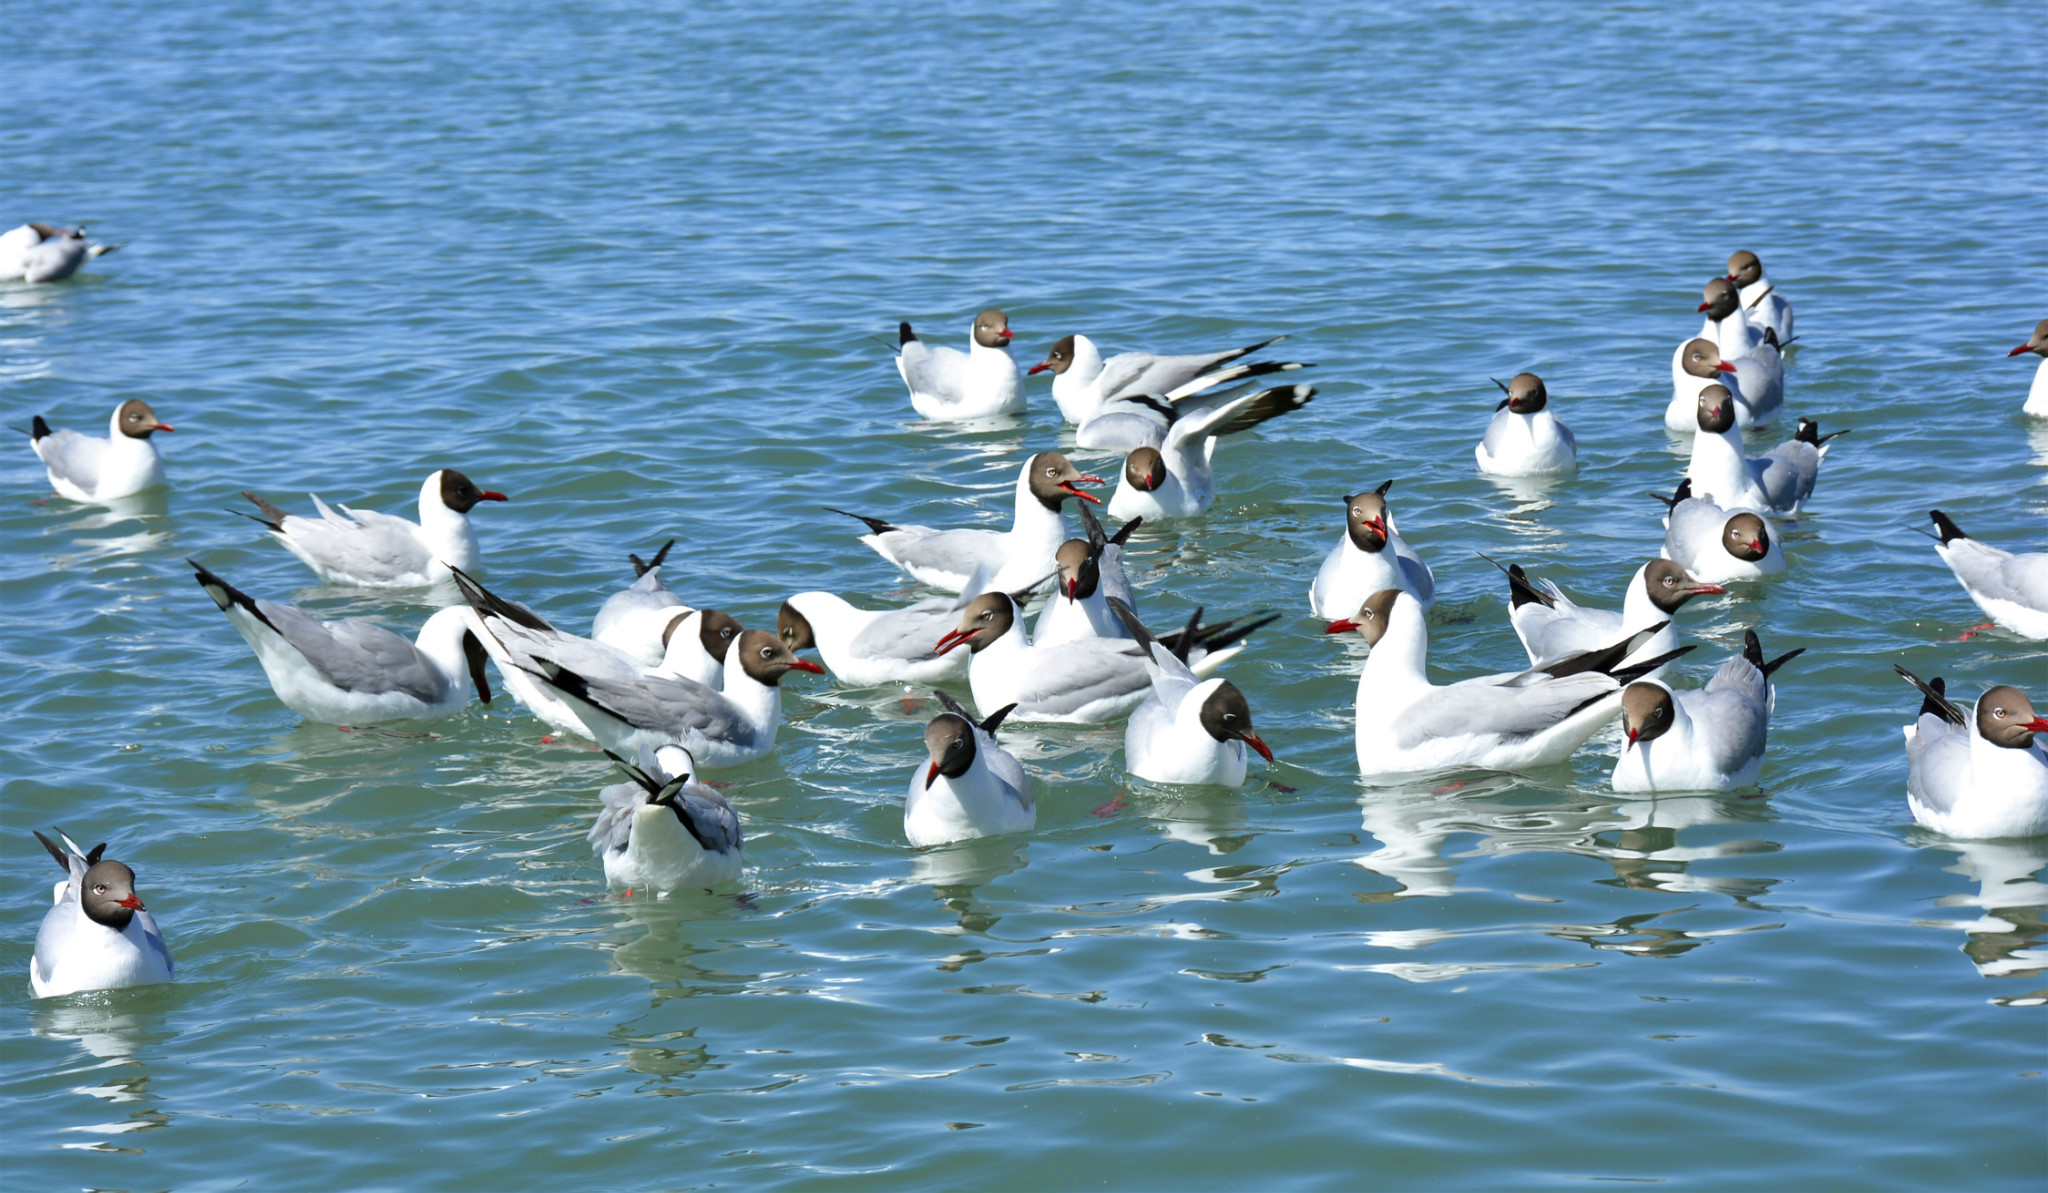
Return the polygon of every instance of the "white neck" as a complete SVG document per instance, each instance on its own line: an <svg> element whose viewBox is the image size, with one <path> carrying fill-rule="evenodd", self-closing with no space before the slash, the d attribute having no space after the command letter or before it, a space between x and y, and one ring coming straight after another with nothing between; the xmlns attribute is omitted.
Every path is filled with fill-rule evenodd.
<svg viewBox="0 0 2048 1193"><path fill-rule="evenodd" d="M727 655L722 693L742 714L755 729L766 734L771 742L781 720L780 687L762 683L748 674L733 653L738 647L737 637Z"/></svg>
<svg viewBox="0 0 2048 1193"><path fill-rule="evenodd" d="M415 640L415 647L432 662L436 669L453 689L467 682L468 659L463 647L463 636L470 631L474 613L466 606L443 608L431 616L422 627Z"/></svg>
<svg viewBox="0 0 2048 1193"><path fill-rule="evenodd" d="M1074 341L1073 359L1065 373L1061 374L1062 379L1072 379L1072 384L1079 387L1092 386L1103 371L1104 361L1099 350L1087 336L1078 334L1073 337Z"/></svg>
<svg viewBox="0 0 2048 1193"><path fill-rule="evenodd" d="M1625 633L1632 634L1668 618L1652 603L1645 580L1648 564L1634 572L1626 591L1622 614L1622 628Z"/></svg>
<svg viewBox="0 0 2048 1193"><path fill-rule="evenodd" d="M422 485L418 507L422 538L439 562L466 572L475 570L480 560L480 548L468 515L452 511L441 499L441 472L435 472Z"/></svg>
<svg viewBox="0 0 2048 1193"><path fill-rule="evenodd" d="M1704 496L1713 496L1718 503L1740 502L1750 486L1751 478L1738 429L1732 428L1718 433L1701 431L1696 434L1688 473L1695 491Z"/></svg>
<svg viewBox="0 0 2048 1193"><path fill-rule="evenodd" d="M1429 686L1427 675L1428 634L1423 613L1414 599L1405 594L1395 599L1389 613L1389 623L1386 633L1371 648L1360 678L1361 694L1374 687L1400 687Z"/></svg>
<svg viewBox="0 0 2048 1193"><path fill-rule="evenodd" d="M1050 560L1067 537L1065 524L1061 513L1042 504L1029 488L1031 463L1027 462L1019 474L1015 489L1015 507L1007 554L1012 559L1034 558L1041 555Z"/></svg>

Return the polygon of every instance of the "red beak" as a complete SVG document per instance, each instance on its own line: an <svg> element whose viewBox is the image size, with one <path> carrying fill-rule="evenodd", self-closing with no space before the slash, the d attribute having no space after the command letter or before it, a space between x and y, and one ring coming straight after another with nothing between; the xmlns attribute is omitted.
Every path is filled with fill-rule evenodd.
<svg viewBox="0 0 2048 1193"><path fill-rule="evenodd" d="M1624 749L1631 748L1637 742L1640 731L1639 729L1628 729L1627 734L1628 741Z"/></svg>
<svg viewBox="0 0 2048 1193"><path fill-rule="evenodd" d="M161 431L169 433L174 432L175 428L167 424L163 424L159 422L155 425L154 430Z"/></svg>
<svg viewBox="0 0 2048 1193"><path fill-rule="evenodd" d="M132 895L116 901L117 905L132 911L145 909L140 898Z"/></svg>
<svg viewBox="0 0 2048 1193"><path fill-rule="evenodd" d="M1368 521L1366 525L1383 539L1389 538L1387 529L1383 518L1375 518Z"/></svg>
<svg viewBox="0 0 2048 1193"><path fill-rule="evenodd" d="M1250 746L1269 762L1274 762L1274 755L1270 749L1256 733L1246 732L1240 735L1241 740Z"/></svg>
<svg viewBox="0 0 2048 1193"><path fill-rule="evenodd" d="M827 673L826 669L816 663L809 660L799 658L791 665L793 669L822 675Z"/></svg>
<svg viewBox="0 0 2048 1193"><path fill-rule="evenodd" d="M1078 585L1078 579L1069 579L1067 583L1067 596L1070 602L1076 599L1076 592Z"/></svg>
<svg viewBox="0 0 2048 1193"><path fill-rule="evenodd" d="M1730 373L1735 373L1738 371L1735 365L1726 361L1722 361L1717 364L1716 368L1720 371Z"/></svg>
<svg viewBox="0 0 2048 1193"><path fill-rule="evenodd" d="M1008 329L1004 329L998 333L999 338L1005 341L1011 340L1014 333Z"/></svg>
<svg viewBox="0 0 2048 1193"><path fill-rule="evenodd" d="M1751 550L1758 552L1760 554L1765 553L1767 549L1765 544L1760 540L1754 540L1749 545Z"/></svg>
<svg viewBox="0 0 2048 1193"><path fill-rule="evenodd" d="M1697 312L1705 312L1709 310L1711 303L1702 301L1697 308Z"/></svg>
<svg viewBox="0 0 2048 1193"><path fill-rule="evenodd" d="M2022 344L2008 352L2008 357L2017 356L2030 351L2030 344Z"/></svg>
<svg viewBox="0 0 2048 1193"><path fill-rule="evenodd" d="M1724 594L1728 591L1720 585L1704 584L1696 584L1689 590L1696 595L1715 594Z"/></svg>
<svg viewBox="0 0 2048 1193"><path fill-rule="evenodd" d="M1727 280L1732 282L1736 280L1736 274L1731 273L1726 276Z"/></svg>
<svg viewBox="0 0 2048 1193"><path fill-rule="evenodd" d="M1359 623L1354 620L1346 619L1340 619L1329 623L1325 631L1326 634L1335 634L1356 631L1359 627Z"/></svg>
<svg viewBox="0 0 2048 1193"><path fill-rule="evenodd" d="M1027 375L1034 375L1052 367L1048 363L1043 362L1034 365L1027 370Z"/></svg>
<svg viewBox="0 0 2048 1193"><path fill-rule="evenodd" d="M940 764L936 762L932 762L929 767L926 777L926 785L928 789L939 775L940 768Z"/></svg>
<svg viewBox="0 0 2048 1193"><path fill-rule="evenodd" d="M486 491L481 494L481 499L486 500L502 502L509 502L509 497L501 493L493 491Z"/></svg>
<svg viewBox="0 0 2048 1193"><path fill-rule="evenodd" d="M1103 504L1100 498L1076 489L1072 483L1062 482L1059 487L1065 491L1079 498L1099 504ZM1079 478L1080 483L1104 484L1102 478L1090 475L1085 475Z"/></svg>
<svg viewBox="0 0 2048 1193"><path fill-rule="evenodd" d="M2026 723L2023 727L2033 732L2048 733L2048 718L2038 717Z"/></svg>
<svg viewBox="0 0 2048 1193"><path fill-rule="evenodd" d="M934 649L936 654L943 655L971 640L978 631L974 630L962 630L956 629L944 635L936 644Z"/></svg>

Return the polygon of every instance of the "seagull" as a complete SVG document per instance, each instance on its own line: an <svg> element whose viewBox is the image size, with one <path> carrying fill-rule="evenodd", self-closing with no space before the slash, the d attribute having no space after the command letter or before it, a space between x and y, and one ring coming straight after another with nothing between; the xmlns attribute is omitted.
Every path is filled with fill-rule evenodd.
<svg viewBox="0 0 2048 1193"><path fill-rule="evenodd" d="M1670 498L1651 493L1670 508L1662 557L1677 563L1703 583L1721 584L1737 580L1752 580L1783 573L1786 563L1777 533L1764 516L1753 511L1730 511L1708 499L1692 496L1688 480Z"/></svg>
<svg viewBox="0 0 2048 1193"><path fill-rule="evenodd" d="M1222 389L1231 382L1313 367L1303 362L1276 361L1231 365L1195 378L1166 393L1128 392L1108 399L1075 432L1076 447L1127 452L1143 447L1162 448L1171 425L1181 418L1208 411L1253 391L1255 382Z"/></svg>
<svg viewBox="0 0 2048 1193"><path fill-rule="evenodd" d="M1119 486L1106 511L1120 518L1144 517L1154 520L1198 515L1207 509L1217 495L1211 465L1218 437L1240 432L1307 405L1317 391L1307 385L1288 385L1263 390L1232 399L1217 406L1176 418L1169 426L1161 448L1141 447L1128 454Z"/></svg>
<svg viewBox="0 0 2048 1193"><path fill-rule="evenodd" d="M136 894L134 872L125 863L104 857L104 842L85 852L59 829L62 849L38 831L34 834L68 877L53 888L53 907L45 914L36 937L30 972L33 995L39 999L90 991L173 982L175 969L159 927Z"/></svg>
<svg viewBox="0 0 2048 1193"><path fill-rule="evenodd" d="M1108 601L1120 600L1128 606L1134 604L1134 595L1122 561L1124 545L1144 520L1136 517L1123 525L1114 536L1105 535L1102 527L1085 505L1079 508L1087 538L1067 540L1055 555L1058 574L1054 593L1045 604L1032 631L1032 641L1041 647L1079 638L1128 638L1124 624L1112 613Z"/></svg>
<svg viewBox="0 0 2048 1193"><path fill-rule="evenodd" d="M1732 790L1752 785L1760 772L1776 696L1771 676L1805 647L1766 662L1755 630L1746 630L1743 651L1727 660L1701 690L1675 691L1659 680L1644 678L1631 683L1622 693L1622 725L1627 741L1611 777L1617 792Z"/></svg>
<svg viewBox="0 0 2048 1193"><path fill-rule="evenodd" d="M1036 806L1027 776L1017 759L999 745L994 733L1015 706L1002 707L978 723L948 693L934 691L948 711L931 720L924 734L930 764L920 764L912 774L904 807L904 830L911 846L926 847L963 840L1031 831L1036 824Z"/></svg>
<svg viewBox="0 0 2048 1193"><path fill-rule="evenodd" d="M1750 355L1731 359L1706 338L1697 338L1683 344L1674 360L1673 394L1665 413L1665 424L1668 430L1686 433L1696 431L1699 388L1710 381L1728 384L1734 397L1736 423L1743 431L1772 422L1783 403L1783 368L1773 337Z"/></svg>
<svg viewBox="0 0 2048 1193"><path fill-rule="evenodd" d="M685 678L712 688L723 684L724 662L744 627L731 615L716 609L693 610L672 622L666 632L663 657L658 666L644 669L644 674L666 678Z"/></svg>
<svg viewBox="0 0 2048 1193"><path fill-rule="evenodd" d="M1678 611L1695 596L1726 593L1722 586L1700 582L1678 564L1660 557L1635 570L1627 584L1621 611L1576 605L1548 580L1531 581L1519 564L1503 569L1510 584L1510 620L1534 667L1630 639L1654 625L1664 626L1621 662L1625 665L1670 652L1678 646L1676 623Z"/></svg>
<svg viewBox="0 0 2048 1193"><path fill-rule="evenodd" d="M1734 253L1727 262L1727 279L1738 288L1738 298L1749 320L1760 327L1771 330L1780 344L1789 345L1795 336L1792 306L1774 287L1756 254L1745 250Z"/></svg>
<svg viewBox="0 0 2048 1193"><path fill-rule="evenodd" d="M1027 371L1031 376L1050 369L1054 374L1052 393L1064 419L1078 427L1093 418L1110 399L1129 394L1161 395L1180 388L1192 380L1288 338L1283 335L1242 348L1210 353L1162 356L1144 352L1125 352L1105 359L1089 337L1075 333L1056 341L1044 360Z"/></svg>
<svg viewBox="0 0 2048 1193"><path fill-rule="evenodd" d="M1343 498L1347 508L1345 535L1325 558L1310 589L1312 614L1326 620L1349 616L1370 594L1391 586L1407 592L1426 609L1433 603L1434 588L1433 573L1399 534L1385 498L1394 481L1388 480L1371 492Z"/></svg>
<svg viewBox="0 0 2048 1193"><path fill-rule="evenodd" d="M2048 745L2035 736L2048 731L2048 721L2035 712L2027 696L2015 686L1995 685L1978 699L1971 719L1946 697L1942 678L1925 681L1895 663L1895 670L1925 695L1916 723L1904 727L1909 764L1908 805L1917 823L1945 835L1963 839L2015 838L2048 835Z"/></svg>
<svg viewBox="0 0 2048 1193"><path fill-rule="evenodd" d="M652 889L661 897L681 888L711 889L738 881L742 867L743 839L738 817L724 796L698 782L693 758L681 746L666 746L645 754L637 766L614 754L608 754L630 781L607 786L598 793L603 808L586 837L603 865L608 887L630 893L640 888Z"/></svg>
<svg viewBox="0 0 2048 1193"><path fill-rule="evenodd" d="M1373 778L1471 769L1514 770L1564 761L1617 714L1624 686L1694 647L1689 646L1627 666L1621 664L1663 626L1658 624L1608 648L1573 656L1526 672L1484 676L1442 686L1430 682L1427 668L1428 634L1421 605L1404 590L1389 588L1370 596L1352 617L1331 621L1326 633L1360 632L1371 648L1357 687L1356 747L1362 776Z"/></svg>
<svg viewBox="0 0 2048 1193"><path fill-rule="evenodd" d="M429 617L413 642L366 620L321 621L290 605L252 598L188 557L197 581L253 650L279 700L312 723L365 726L394 722L434 722L455 714L467 706L470 685L484 704L493 698L484 674L485 651L474 631L471 611L465 607L443 608Z"/></svg>
<svg viewBox="0 0 2048 1193"><path fill-rule="evenodd" d="M770 752L782 720L780 679L792 669L825 675L823 667L795 655L779 638L762 630L742 632L727 660L723 688L717 691L689 680L652 677L621 679L582 675L541 653L527 673L556 693L603 747L622 756L666 745L684 745L703 770L725 769L757 760Z"/></svg>
<svg viewBox="0 0 2048 1193"><path fill-rule="evenodd" d="M919 340L908 321L900 323L896 368L910 391L914 410L932 422L960 421L1023 413L1026 401L1021 377L1009 349L1013 337L1004 311L991 307L977 315L972 327L969 353L946 347L932 347Z"/></svg>
<svg viewBox="0 0 2048 1193"><path fill-rule="evenodd" d="M1475 453L1479 470L1490 475L1515 476L1568 475L1577 471L1576 437L1549 406L1546 387L1538 375L1524 372L1504 384L1494 380L1506 396L1501 400Z"/></svg>
<svg viewBox="0 0 2048 1193"><path fill-rule="evenodd" d="M1968 536L1939 509L1929 511L1940 535L1936 550L1972 599L1996 623L2029 639L2048 640L2048 552L2013 554Z"/></svg>
<svg viewBox="0 0 2048 1193"><path fill-rule="evenodd" d="M54 491L69 500L87 504L103 504L165 484L165 476L159 449L151 437L156 431L173 432L174 428L159 421L149 404L137 398L124 401L110 417L108 438L101 439L68 429L53 431L41 415L33 416L30 432L33 450L44 464Z"/></svg>
<svg viewBox="0 0 2048 1193"><path fill-rule="evenodd" d="M985 589L988 572L982 567L971 577L959 596L926 599L901 609L871 611L859 609L837 594L815 590L788 597L777 613L777 635L792 652L816 649L826 668L840 683L852 686L873 686L895 682L914 686L967 680L967 658L941 654L934 645L936 639L957 624L964 608Z"/></svg>
<svg viewBox="0 0 2048 1193"><path fill-rule="evenodd" d="M1747 509L1762 513L1795 513L1813 491L1821 461L1828 453L1830 439L1849 433L1844 429L1822 436L1815 421L1800 417L1794 437L1759 458L1746 457L1736 417L1737 403L1728 388L1717 383L1704 386L1698 394L1696 417L1697 430L1687 472L1694 493L1729 509Z"/></svg>
<svg viewBox="0 0 2048 1193"><path fill-rule="evenodd" d="M241 515L267 527L272 536L328 583L383 588L428 586L447 578L451 570L476 571L480 565L480 549L468 514L480 501L509 501L503 493L480 490L460 471L445 469L429 474L420 490L418 524L390 514L327 506L318 496L311 494L319 519L290 514L250 491L242 493L264 516Z"/></svg>
<svg viewBox="0 0 2048 1193"><path fill-rule="evenodd" d="M1126 603L1112 599L1110 607L1144 652L1145 670L1151 686L1148 694L1131 715L1125 735L1126 762L1131 774L1154 782L1242 787L1247 773L1247 746L1272 763L1272 751L1254 729L1251 711L1242 692L1227 678L1198 679L1183 657L1151 635ZM1180 637L1184 644L1193 637L1191 630Z"/></svg>
<svg viewBox="0 0 2048 1193"><path fill-rule="evenodd" d="M88 261L117 250L122 246L90 243L83 228L69 230L32 221L0 235L0 280L22 279L31 285L67 279Z"/></svg>
<svg viewBox="0 0 2048 1193"><path fill-rule="evenodd" d="M978 708L1017 706L1011 716L1019 722L1098 723L1124 716L1144 700L1151 687L1138 645L1127 639L1081 638L1050 646L1033 646L1026 633L1020 605L1011 594L992 590L969 602L956 627L939 640L936 648L943 654L963 645L970 646L969 682ZM1269 617L1240 626L1235 621L1192 629L1188 653L1198 674L1207 674L1241 651L1244 637L1275 619Z"/></svg>
<svg viewBox="0 0 2048 1193"><path fill-rule="evenodd" d="M871 531L860 539L883 557L923 583L946 591L959 592L978 568L988 568L988 588L1019 589L1043 582L1053 570L1055 552L1066 537L1060 506L1069 496L1100 504L1100 499L1077 489L1076 484L1102 484L1101 478L1081 473L1058 451L1036 453L1021 469L1015 486L1015 512L1012 527L1007 533L984 529L937 530L919 525L895 525L881 519L825 507L829 511L865 523Z"/></svg>
<svg viewBox="0 0 2048 1193"><path fill-rule="evenodd" d="M609 595L592 622L591 639L612 646L648 667L660 665L677 621L694 610L665 585L660 571L676 540L670 539L646 562L636 554L627 555L636 577L633 585Z"/></svg>
<svg viewBox="0 0 2048 1193"><path fill-rule="evenodd" d="M2037 367L2023 411L2027 414L2039 417L2048 417L2048 320L2043 320L2037 325L2028 341L2010 350L2007 355L2013 357L2031 353L2044 358Z"/></svg>

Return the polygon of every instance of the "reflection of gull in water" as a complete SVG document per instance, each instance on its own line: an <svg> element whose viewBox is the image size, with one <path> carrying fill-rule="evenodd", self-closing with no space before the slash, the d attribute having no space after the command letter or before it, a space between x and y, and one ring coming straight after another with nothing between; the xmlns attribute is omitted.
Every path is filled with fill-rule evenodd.
<svg viewBox="0 0 2048 1193"><path fill-rule="evenodd" d="M2048 887L2035 877L2048 861L2048 840L1960 841L1915 831L1928 847L1957 851L1958 863L1945 871L1963 875L1978 883L1976 894L1952 894L1936 900L1937 907L1980 907L1984 913L1975 920L1920 920L1924 926L1961 929L1968 935L1963 950L1983 977L2033 977L2048 969L2048 949L2041 944L2048 926ZM2012 1005L2035 1005L2048 1000L2048 991L2002 1001Z"/></svg>
<svg viewBox="0 0 2048 1193"><path fill-rule="evenodd" d="M1169 839L1205 849L1210 855L1228 855L1246 846L1257 834L1252 832L1244 813L1244 799L1241 791L1176 786L1139 781L1132 787L1131 809L1148 817ZM1204 882L1209 871L1205 870L1189 874Z"/></svg>
<svg viewBox="0 0 2048 1193"><path fill-rule="evenodd" d="M1513 503L1509 509L1496 508L1487 514L1487 521L1500 525L1528 542L1541 542L1561 539L1561 533L1538 521L1535 516L1549 509L1555 504L1551 495L1562 485L1570 482L1575 478L1570 474L1517 477L1480 474L1493 484L1505 501Z"/></svg>
<svg viewBox="0 0 2048 1193"><path fill-rule="evenodd" d="M1779 843L1758 839L1737 839L1702 845L1680 845L1679 832L1696 826L1763 819L1768 811L1760 795L1704 794L1629 800L1615 805L1614 810L1623 822L1602 829L1591 842L1594 849L1607 859L1621 883L1634 889L1654 889L1674 893L1712 892L1739 901L1755 898L1769 890L1779 880L1767 878L1706 876L1688 870L1693 862L1780 851Z"/></svg>
<svg viewBox="0 0 2048 1193"><path fill-rule="evenodd" d="M1028 840L997 838L975 838L935 847L913 854L910 879L913 883L946 889L936 892L943 898L971 897L972 889L1023 868L1028 862Z"/></svg>
<svg viewBox="0 0 2048 1193"><path fill-rule="evenodd" d="M2048 420L2036 419L2029 419L2027 431L2029 442L2033 452L2033 464L2048 470ZM2048 475L2044 475L2036 484L2048 485Z"/></svg>
<svg viewBox="0 0 2048 1193"><path fill-rule="evenodd" d="M101 991L65 999L40 1000L34 1006L32 1028L37 1036L74 1041L101 1060L118 1061L129 1057L145 1046L169 1038L173 1033L159 1029L157 1017L140 1014L133 1006L140 999L154 1000L151 994L136 995L123 992ZM111 1100L131 1100L109 1095Z"/></svg>
<svg viewBox="0 0 2048 1193"><path fill-rule="evenodd" d="M1358 859L1357 865L1393 880L1399 888L1386 896L1447 896L1458 892L1454 863L1441 853L1445 841L1453 834L1484 832L1483 821L1504 806L1486 803L1485 796L1505 792L1515 785L1511 776L1499 775L1480 778L1469 784L1441 783L1373 790L1360 799L1364 830L1380 842L1379 850Z"/></svg>

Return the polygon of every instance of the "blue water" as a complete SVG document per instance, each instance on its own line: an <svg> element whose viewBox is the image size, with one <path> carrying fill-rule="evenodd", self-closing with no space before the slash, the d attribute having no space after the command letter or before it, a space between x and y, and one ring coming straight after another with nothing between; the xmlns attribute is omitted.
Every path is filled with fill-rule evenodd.
<svg viewBox="0 0 2048 1193"><path fill-rule="evenodd" d="M20 14L0 93L8 140L0 220L81 223L122 249L61 286L0 285L0 386L10 421L99 428L120 399L145 396L168 422L169 492L138 517L57 500L22 443L0 462L5 688L0 1170L15 1188L1510 1188L1645 1180L1682 1188L2038 1188L2044 1179L2046 841L1958 845L1909 826L1899 732L1918 701L1889 668L2048 690L2048 651L1982 622L1915 527L1937 503L1985 541L2040 549L2048 430L2020 416L2030 365L2003 357L2042 315L2047 55L2023 6L1351 6L692 6L365 4L319 11L201 1ZM1028 419L992 430L919 427L882 346L899 318L950 344L985 304L1009 310L1025 361L1077 330L1114 349L1197 350L1289 334L1318 400L1218 453L1226 496L1205 518L1141 536L1134 563L1148 609L1285 613L1232 671L1282 761L1236 793L1126 783L1117 726L1008 734L1039 785L1036 834L921 854L903 845L899 805L931 706L794 676L776 754L725 776L748 833L748 896L611 899L582 839L608 768L501 699L411 739L299 724L181 562L191 554L254 593L412 627L426 607L327 588L229 510L243 488L404 511L427 471L453 465L514 500L478 511L491 586L575 627L625 578L624 555L679 536L678 588L761 626L789 592L834 586L874 605L915 596L823 503L932 523L1000 522L1020 457L1070 440L1038 378ZM1790 578L1691 607L1700 677L1756 627L1771 653L1793 648L1759 790L1649 802L1610 793L1611 739L1546 772L1363 788L1349 737L1357 659L1306 614L1305 585L1340 527L1338 497L1392 477L1399 524L1438 572L1433 662L1449 678L1517 664L1488 551L1605 602L1662 538L1646 489L1671 487L1686 446L1660 429L1670 347L1697 327L1697 291L1736 247L1757 250L1799 312L1787 411L1850 427L1788 539ZM23 977L53 870L27 830L55 823L131 862L180 962L176 986L33 1003ZM1544 491L1493 485L1470 462L1502 375L1537 370L1582 442L1579 477Z"/></svg>

